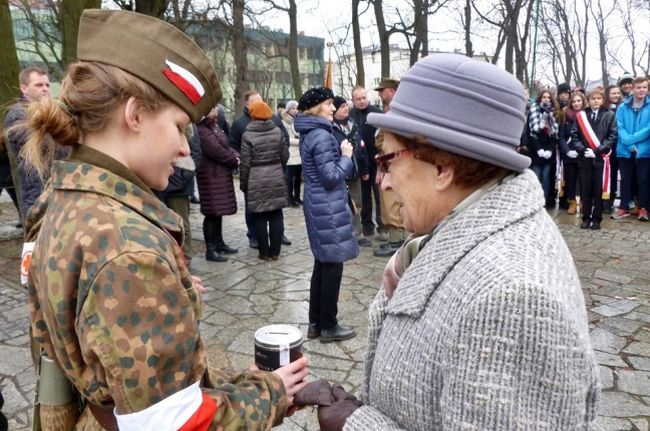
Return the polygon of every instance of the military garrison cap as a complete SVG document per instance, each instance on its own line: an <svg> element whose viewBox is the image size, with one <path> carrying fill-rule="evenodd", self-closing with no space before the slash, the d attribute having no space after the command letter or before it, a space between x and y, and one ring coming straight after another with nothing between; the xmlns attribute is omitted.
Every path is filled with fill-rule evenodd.
<svg viewBox="0 0 650 431"><path fill-rule="evenodd" d="M184 33L172 25L156 18L134 12L88 9L83 12L80 22L77 49L77 56L79 60L106 64L120 68L138 77L153 86L181 108L190 116L193 122L197 122L220 101L222 94L215 70L201 49Z"/></svg>
<svg viewBox="0 0 650 431"><path fill-rule="evenodd" d="M379 84L374 90L377 91L384 90L382 89L388 88L397 89L399 85L399 80L394 79L390 78L382 78L382 79Z"/></svg>

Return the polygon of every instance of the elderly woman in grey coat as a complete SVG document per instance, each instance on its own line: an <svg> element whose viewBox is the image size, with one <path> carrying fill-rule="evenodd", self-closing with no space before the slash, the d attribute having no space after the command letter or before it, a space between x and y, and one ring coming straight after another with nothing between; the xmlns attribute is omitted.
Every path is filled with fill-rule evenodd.
<svg viewBox="0 0 650 431"><path fill-rule="evenodd" d="M299 394L299 404L317 403L321 430L569 430L588 429L595 419L599 389L598 370L589 339L586 311L577 271L570 253L558 229L545 210L543 192L534 174L526 169L531 160L515 151L524 123L524 89L514 77L497 67L454 54L439 54L420 59L403 77L388 114L371 114L367 122L386 131L383 152L376 161L385 174L381 186L395 193L406 228L414 236L389 260L379 292L369 308L368 349L359 401L337 385L327 394L325 382L314 383Z"/></svg>

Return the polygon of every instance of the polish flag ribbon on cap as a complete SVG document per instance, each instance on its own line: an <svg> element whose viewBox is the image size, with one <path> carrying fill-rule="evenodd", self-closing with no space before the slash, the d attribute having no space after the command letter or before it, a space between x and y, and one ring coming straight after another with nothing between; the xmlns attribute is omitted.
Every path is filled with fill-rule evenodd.
<svg viewBox="0 0 650 431"><path fill-rule="evenodd" d="M183 67L168 60L165 60L165 64L170 68L162 71L165 76L195 105L199 102L201 98L205 93L205 89L196 76Z"/></svg>

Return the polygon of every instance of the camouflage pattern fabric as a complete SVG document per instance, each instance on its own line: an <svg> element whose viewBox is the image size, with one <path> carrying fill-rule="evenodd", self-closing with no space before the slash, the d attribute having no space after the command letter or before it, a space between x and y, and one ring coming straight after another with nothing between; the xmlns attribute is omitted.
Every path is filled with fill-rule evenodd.
<svg viewBox="0 0 650 431"><path fill-rule="evenodd" d="M152 194L108 170L84 162L68 160L55 162L49 184L30 212L26 227L27 239L36 242L29 274L29 309L33 341L41 345L48 355L56 360L82 396L94 405L115 406L120 414L140 411L201 379L204 393L215 399L218 409L211 430L268 429L282 422L287 408L285 389L278 375L259 371L234 374L208 372L206 351L199 333L200 301L174 236L182 239L181 220ZM76 429L101 429L86 407Z"/></svg>

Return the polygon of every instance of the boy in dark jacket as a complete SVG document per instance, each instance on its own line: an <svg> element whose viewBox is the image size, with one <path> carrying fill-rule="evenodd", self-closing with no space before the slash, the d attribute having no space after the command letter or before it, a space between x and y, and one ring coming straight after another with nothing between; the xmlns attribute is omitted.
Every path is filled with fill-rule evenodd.
<svg viewBox="0 0 650 431"><path fill-rule="evenodd" d="M601 90L593 90L588 97L589 108L577 114L571 133L571 140L570 147L578 153L578 173L581 187L582 229L590 228L596 230L600 229L603 209L603 199L608 199L610 190L609 184L610 176L609 155L616 142L617 132L615 113L605 108L601 109L605 97Z"/></svg>

